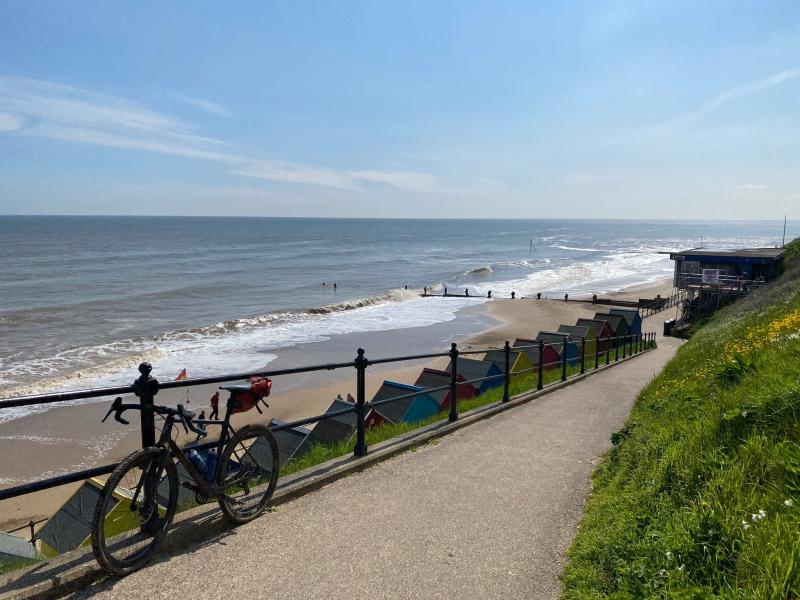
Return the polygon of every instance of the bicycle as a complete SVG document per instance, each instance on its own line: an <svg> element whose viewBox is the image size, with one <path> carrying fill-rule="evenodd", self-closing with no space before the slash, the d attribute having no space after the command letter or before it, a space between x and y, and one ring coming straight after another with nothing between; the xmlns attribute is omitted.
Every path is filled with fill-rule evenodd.
<svg viewBox="0 0 800 600"><path fill-rule="evenodd" d="M127 410L150 411L165 418L160 437L155 446L142 449L129 455L114 470L106 482L94 511L91 530L92 547L98 563L109 573L122 576L140 568L148 562L162 541L174 517L178 502L178 472L176 461L185 469L192 481L184 481L180 484L194 492L199 503L215 498L227 520L241 525L257 517L265 508L275 491L279 468L278 442L267 426L259 424L248 424L235 431L230 424L231 415L257 406L269 392L270 380L259 380L268 384L262 396L253 392L255 384L219 387L230 392L223 420L195 420L195 412L179 404L174 408L156 405L124 404L121 397L116 398L102 422L113 413L116 421L129 424L121 415ZM207 436L206 426L219 425L221 429L217 443L211 445L217 452L216 466L206 463L207 472L203 474L195 463L202 464L191 451L209 446L204 444L182 450L172 436L173 426L179 422L186 432L192 431L200 438ZM128 507L109 514L120 502L128 503Z"/></svg>

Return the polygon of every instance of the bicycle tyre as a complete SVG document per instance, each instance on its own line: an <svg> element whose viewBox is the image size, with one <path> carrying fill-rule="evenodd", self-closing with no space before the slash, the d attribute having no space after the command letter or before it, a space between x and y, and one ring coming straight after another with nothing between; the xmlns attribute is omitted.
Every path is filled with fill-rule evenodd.
<svg viewBox="0 0 800 600"><path fill-rule="evenodd" d="M274 492L277 483L279 468L279 455L277 441L268 427L258 424L251 424L240 428L226 444L223 450L217 475L217 484L225 492L219 499L220 508L228 520L237 524L247 523L257 517L266 507ZM235 498L228 492L235 492L243 486L247 500L247 508L243 500ZM249 450L258 448L257 456Z"/></svg>
<svg viewBox="0 0 800 600"><path fill-rule="evenodd" d="M161 542L174 517L177 508L178 486L177 470L167 450L153 447L140 450L126 457L114 470L106 482L94 511L91 530L91 538L94 554L101 567L113 575L124 576L142 567L149 561ZM145 507L142 494L137 497L137 508L134 512L133 498L115 496L116 488L136 489L146 473L152 473L158 487L153 499ZM123 544L129 539L133 545L136 537L145 542L129 556L122 556ZM158 477L164 474L168 493L164 494L163 483L159 486ZM159 496L167 501L164 508L159 503ZM159 516L152 519L154 509ZM132 523L138 526L128 528ZM128 474L133 476L126 480ZM124 503L129 500L127 508Z"/></svg>

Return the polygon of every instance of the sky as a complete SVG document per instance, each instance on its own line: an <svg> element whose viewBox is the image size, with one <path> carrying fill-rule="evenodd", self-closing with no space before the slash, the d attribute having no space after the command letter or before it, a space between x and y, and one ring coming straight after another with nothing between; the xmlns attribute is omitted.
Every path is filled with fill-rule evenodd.
<svg viewBox="0 0 800 600"><path fill-rule="evenodd" d="M88 214L487 218L661 218L800 219L800 2L504 2L425 1L379 2L53 2L6 0L0 4L0 214Z"/></svg>

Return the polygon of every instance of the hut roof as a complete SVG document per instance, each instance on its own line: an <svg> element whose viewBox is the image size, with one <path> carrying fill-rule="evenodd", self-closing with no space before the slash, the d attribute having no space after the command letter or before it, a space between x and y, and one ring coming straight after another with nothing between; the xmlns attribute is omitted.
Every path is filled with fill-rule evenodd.
<svg viewBox="0 0 800 600"><path fill-rule="evenodd" d="M607 321L614 332L618 335L621 333L624 334L629 328L628 323L622 315L606 313L596 313L594 318ZM625 326L622 328L622 332L620 332L620 327L623 322Z"/></svg>
<svg viewBox="0 0 800 600"><path fill-rule="evenodd" d="M560 325L558 331L558 332L562 333L566 333L570 335L573 339L578 339L587 337L591 337L590 333L596 337L594 330L587 326L573 325L574 326L566 325Z"/></svg>
<svg viewBox="0 0 800 600"><path fill-rule="evenodd" d="M537 365L539 361L539 342L538 340L523 338L517 338L512 345L512 347L534 346L533 347L521 349L521 350L528 358L532 365Z"/></svg>
<svg viewBox="0 0 800 600"><path fill-rule="evenodd" d="M597 338L601 337L604 326L606 321L598 319L579 318L576 323L576 325L589 327L595 334Z"/></svg>
<svg viewBox="0 0 800 600"><path fill-rule="evenodd" d="M610 313L619 315L623 317L630 328L633 324L639 315L638 309L626 308L615 308L610 308Z"/></svg>
<svg viewBox="0 0 800 600"><path fill-rule="evenodd" d="M487 352L484 358L485 361L494 363L501 371L505 371L505 349L492 349ZM518 357L521 353L521 351L512 349L509 354L510 367L514 365Z"/></svg>
<svg viewBox="0 0 800 600"><path fill-rule="evenodd" d="M424 368L416 380L415 385L424 388L432 388L439 387L450 384L451 377L450 372L446 371L428 368ZM428 395L436 400L441 407L445 403L450 392L448 389L433 392L429 392ZM456 380L460 382L466 381L462 375L457 373Z"/></svg>
<svg viewBox="0 0 800 600"><path fill-rule="evenodd" d="M93 483L92 480L87 480L79 488L43 526L38 533L39 538L52 548L61 553L77 548L91 535L91 524L93 519L94 509L101 496L101 486ZM119 503L115 496L111 501L111 509Z"/></svg>
<svg viewBox="0 0 800 600"><path fill-rule="evenodd" d="M340 415L319 421L310 434L315 440L328 443L335 443L348 438L356 428L357 424L357 418L354 412L348 414ZM335 399L326 411L325 415L336 411L355 407L353 404L344 400Z"/></svg>
<svg viewBox="0 0 800 600"><path fill-rule="evenodd" d="M5 564L11 564L25 560L40 558L34 547L30 542L24 539L10 534L0 533L0 563Z"/></svg>
<svg viewBox="0 0 800 600"><path fill-rule="evenodd" d="M280 457L280 465L283 466L295 453L309 434L311 430L304 427L297 426L289 429L273 432L277 443ZM272 418L269 423L270 426L281 426L286 424L286 422L278 419Z"/></svg>
<svg viewBox="0 0 800 600"><path fill-rule="evenodd" d="M557 352L561 353L562 347L568 342L572 341L568 334L544 331L537 334L537 340L541 339L547 344L553 347Z"/></svg>
<svg viewBox="0 0 800 600"><path fill-rule="evenodd" d="M397 397L416 392L421 392L425 390L422 387L404 384L388 380L385 380L371 401L373 402ZM396 423L401 421L416 397L411 397L380 405L375 408L384 416L392 422Z"/></svg>
<svg viewBox="0 0 800 600"><path fill-rule="evenodd" d="M458 374L462 375L466 381L470 381L476 379L502 374L502 371L493 362L489 361L458 357ZM452 372L452 360L448 365L447 372ZM485 382L476 382L476 387L480 387ZM494 380L486 380L490 383Z"/></svg>

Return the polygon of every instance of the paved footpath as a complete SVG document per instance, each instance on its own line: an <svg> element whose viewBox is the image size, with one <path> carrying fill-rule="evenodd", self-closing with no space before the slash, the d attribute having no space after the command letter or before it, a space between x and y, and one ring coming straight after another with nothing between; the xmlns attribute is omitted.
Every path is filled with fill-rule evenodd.
<svg viewBox="0 0 800 600"><path fill-rule="evenodd" d="M168 557L124 579L101 584L76 596L82 598L303 598L345 599L446 598L559 598L559 577L589 489L590 474L610 444L610 434L622 425L640 388L658 373L680 342L668 338L654 351L534 401L462 429L438 441L389 460L278 507L276 511L175 556Z"/></svg>

